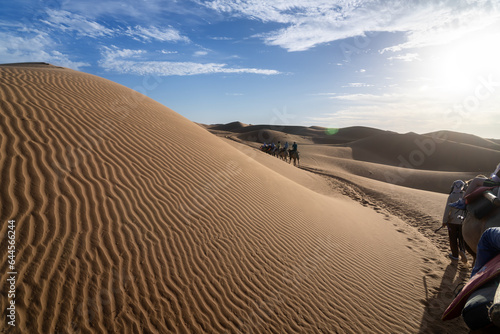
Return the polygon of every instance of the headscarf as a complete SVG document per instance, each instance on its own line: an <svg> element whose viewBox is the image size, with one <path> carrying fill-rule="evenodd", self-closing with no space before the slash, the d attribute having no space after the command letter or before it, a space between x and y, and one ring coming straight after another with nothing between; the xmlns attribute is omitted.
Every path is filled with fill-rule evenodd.
<svg viewBox="0 0 500 334"><path fill-rule="evenodd" d="M490 177L493 181L498 182L500 182L500 163L499 163L496 168L496 170L492 173Z"/></svg>
<svg viewBox="0 0 500 334"><path fill-rule="evenodd" d="M465 182L461 180L457 180L453 182L452 188L450 193L460 193L463 189L465 185Z"/></svg>

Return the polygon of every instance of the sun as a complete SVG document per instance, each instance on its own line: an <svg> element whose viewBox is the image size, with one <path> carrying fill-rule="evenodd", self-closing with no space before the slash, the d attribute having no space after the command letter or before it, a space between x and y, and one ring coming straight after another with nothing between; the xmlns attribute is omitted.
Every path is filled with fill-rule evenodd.
<svg viewBox="0 0 500 334"><path fill-rule="evenodd" d="M460 41L450 44L440 52L433 56L432 64L429 68L434 82L433 86L443 93L448 94L472 94L482 78L486 78L500 74L500 44L496 42L499 40L500 34L476 34Z"/></svg>

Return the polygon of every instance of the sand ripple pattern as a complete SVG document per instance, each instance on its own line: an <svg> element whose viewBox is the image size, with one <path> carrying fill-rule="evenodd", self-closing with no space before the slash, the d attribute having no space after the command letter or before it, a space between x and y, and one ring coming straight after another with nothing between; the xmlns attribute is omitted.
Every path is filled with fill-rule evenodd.
<svg viewBox="0 0 500 334"><path fill-rule="evenodd" d="M333 215L331 201L285 179L249 159L214 136L165 107L138 93L95 76L50 66L30 67L0 67L0 157L1 235L6 235L6 220L16 219L18 288L16 299L18 315L16 328L12 332L41 333L386 333L389 327L393 333L413 332L418 327L421 310L417 304L406 301L419 297L412 293L412 285L404 283L414 272L394 254L391 245L382 240L377 244L377 253L364 241L377 236L344 226L357 222L342 223L342 215ZM5 259L6 239L2 237L0 273L2 293L5 289L7 267ZM371 275L370 282L359 278L360 266ZM0 299L0 309L7 309L6 299ZM399 270L393 274L385 275L394 266ZM411 314L402 322L401 314ZM398 283L398 290L389 290Z"/></svg>

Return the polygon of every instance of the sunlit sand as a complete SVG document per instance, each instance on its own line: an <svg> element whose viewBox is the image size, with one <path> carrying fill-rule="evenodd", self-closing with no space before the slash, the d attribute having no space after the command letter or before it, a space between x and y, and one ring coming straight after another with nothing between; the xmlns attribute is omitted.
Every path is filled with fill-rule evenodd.
<svg viewBox="0 0 500 334"><path fill-rule="evenodd" d="M455 333L467 330L461 319L442 323L440 316L453 297L453 290L468 274L468 267L448 261L446 232L437 232L451 181L489 171L500 159L499 142L448 132L448 141L432 141L433 135L401 134L360 127L334 131L316 127L274 128L237 123L223 127L198 125L151 99L125 87L99 77L49 65L0 66L0 118L1 235L6 234L7 220L16 220L16 331L27 333L127 333ZM300 168L258 151L261 137L299 142ZM2 251L0 279L7 280L6 252ZM1 298L0 308L7 309L7 299ZM1 250L6 249L6 239L1 240Z"/></svg>

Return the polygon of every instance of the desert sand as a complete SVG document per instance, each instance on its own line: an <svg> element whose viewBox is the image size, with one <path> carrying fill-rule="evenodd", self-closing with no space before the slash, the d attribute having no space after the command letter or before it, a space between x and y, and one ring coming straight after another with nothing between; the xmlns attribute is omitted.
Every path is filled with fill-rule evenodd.
<svg viewBox="0 0 500 334"><path fill-rule="evenodd" d="M461 318L442 323L440 316L453 298L455 286L468 278L470 267L448 260L446 231L433 232L440 225L448 190L453 180L490 172L500 160L499 142L450 132L421 135L396 133L368 128L326 129L321 128L253 126L237 123L209 127L196 124L138 92L95 76L42 63L0 66L0 199L1 203L0 258L2 333L455 333L468 332ZM300 169L257 150L261 139L298 141L301 154ZM15 220L15 266L10 268L7 253L9 221ZM16 300L15 328L7 323L9 301ZM11 269L15 269L15 297L6 298Z"/></svg>

